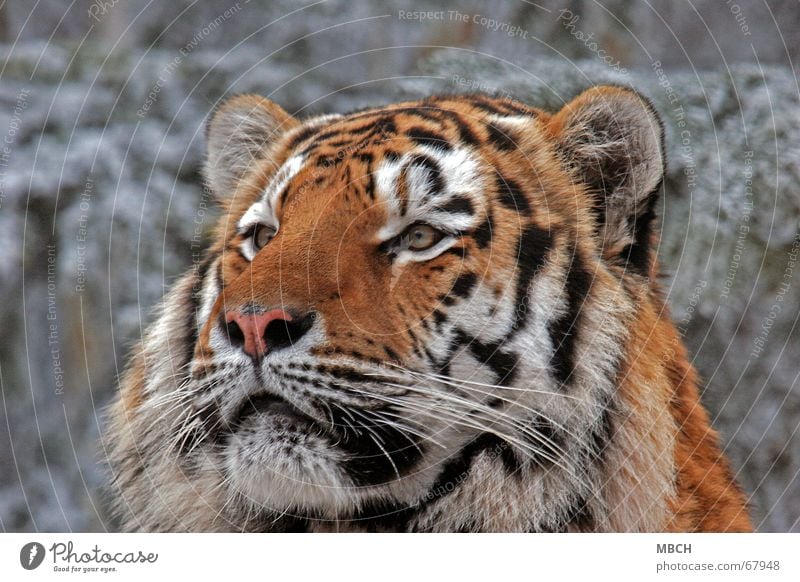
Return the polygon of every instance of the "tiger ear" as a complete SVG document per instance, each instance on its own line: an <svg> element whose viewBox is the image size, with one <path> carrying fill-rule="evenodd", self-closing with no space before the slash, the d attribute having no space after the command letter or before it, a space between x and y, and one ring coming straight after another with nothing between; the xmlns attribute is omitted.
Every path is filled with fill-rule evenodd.
<svg viewBox="0 0 800 582"><path fill-rule="evenodd" d="M223 202L232 195L243 176L253 167L255 162L266 159L270 145L281 135L299 123L278 105L263 97L253 94L243 94L229 99L222 103L212 115L206 129L207 153L204 174L207 183L219 202Z"/></svg>
<svg viewBox="0 0 800 582"><path fill-rule="evenodd" d="M638 272L648 275L652 264L651 250L656 206L665 170L662 123L650 102L633 90L619 87L599 86L587 90L563 107L549 122L565 164L575 178L584 184L595 208L604 254L607 259L621 262Z"/></svg>

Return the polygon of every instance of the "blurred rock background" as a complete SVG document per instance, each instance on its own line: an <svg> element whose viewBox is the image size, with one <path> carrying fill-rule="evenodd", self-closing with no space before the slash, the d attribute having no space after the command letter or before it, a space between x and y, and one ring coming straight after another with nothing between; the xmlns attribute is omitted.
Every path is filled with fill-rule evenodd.
<svg viewBox="0 0 800 582"><path fill-rule="evenodd" d="M800 305L800 118L798 77L793 67L800 56L800 11L795 0L755 3L712 0L652 4L630 0L561 0L440 3L330 0L313 3L216 0L151 3L144 0L7 1L0 8L0 297L0 387L0 531L73 531L115 529L103 498L102 446L98 445L99 427L126 353L148 322L150 309L200 251L195 232L205 233L214 219L197 172L202 161L204 120L217 101L236 92L257 91L299 115L354 108L439 92L482 90L507 93L536 105L557 109L583 88L598 82L629 83L652 98L666 122L669 166L660 252L671 311L707 384L703 396L751 502L755 522L762 531L800 531L800 385L800 336L796 329ZM424 19L413 11L438 11Z"/></svg>

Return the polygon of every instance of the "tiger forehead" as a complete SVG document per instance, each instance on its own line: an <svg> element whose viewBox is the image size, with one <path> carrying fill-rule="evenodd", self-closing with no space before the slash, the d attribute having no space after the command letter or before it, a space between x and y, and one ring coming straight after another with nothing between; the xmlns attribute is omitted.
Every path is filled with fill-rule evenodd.
<svg viewBox="0 0 800 582"><path fill-rule="evenodd" d="M487 146L510 150L514 140L514 131L502 126L502 120L527 120L538 117L542 112L509 99L493 99L480 95L430 98L422 101L402 103L359 111L343 116L334 116L329 124L310 123L297 129L287 140L287 148L322 165L341 163L346 159L369 160L371 156L363 150L379 147L391 156L394 148L402 148L415 145L435 146L446 149L457 143L474 147Z"/></svg>
<svg viewBox="0 0 800 582"><path fill-rule="evenodd" d="M319 190L340 192L348 187L359 192L361 202L374 202L376 198L376 177L382 166L397 162L406 154L417 153L416 159L424 165L430 159L449 155L451 159L464 159L463 149L479 151L491 157L513 155L518 149L518 123L528 123L542 112L509 99L494 99L482 95L433 97L420 101L395 104L358 111L347 115L330 115L311 119L285 137L283 149L289 162L303 161L301 165L273 196L277 208L301 194ZM458 172L470 177L469 170L471 166L458 167ZM397 192L383 192L391 196Z"/></svg>

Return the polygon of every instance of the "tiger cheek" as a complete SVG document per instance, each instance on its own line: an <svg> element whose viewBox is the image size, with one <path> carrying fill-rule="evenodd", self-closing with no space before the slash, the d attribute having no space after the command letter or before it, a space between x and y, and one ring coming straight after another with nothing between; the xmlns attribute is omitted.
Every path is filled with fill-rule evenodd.
<svg viewBox="0 0 800 582"><path fill-rule="evenodd" d="M388 261L363 256L359 257L353 256L351 265L342 273L338 292L340 305L349 324L356 332L371 335L379 335L389 332L391 315L395 310L394 305L396 301L392 286L392 269Z"/></svg>

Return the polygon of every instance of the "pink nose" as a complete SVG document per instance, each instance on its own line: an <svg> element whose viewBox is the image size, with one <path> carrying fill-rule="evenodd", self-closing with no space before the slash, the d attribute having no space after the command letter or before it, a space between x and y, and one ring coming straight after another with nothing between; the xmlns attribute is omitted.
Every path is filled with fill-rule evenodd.
<svg viewBox="0 0 800 582"><path fill-rule="evenodd" d="M236 311L226 313L225 319L232 342L235 336L242 336L236 337L234 343L241 343L242 349L249 355L258 359L275 347L267 344L266 332L269 325L274 322L292 322L292 316L283 309L273 309L262 314L243 313ZM238 326L238 331L234 326Z"/></svg>

